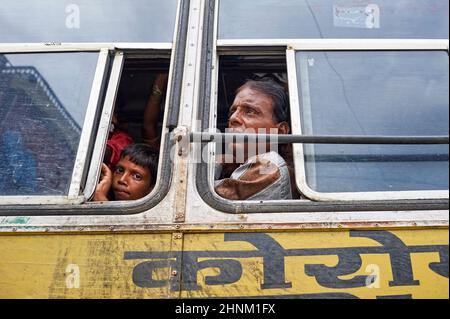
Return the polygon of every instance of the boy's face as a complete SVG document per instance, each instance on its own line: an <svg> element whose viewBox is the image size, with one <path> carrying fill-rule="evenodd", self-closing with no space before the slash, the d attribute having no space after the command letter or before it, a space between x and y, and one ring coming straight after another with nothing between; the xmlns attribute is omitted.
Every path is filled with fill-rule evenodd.
<svg viewBox="0 0 450 319"><path fill-rule="evenodd" d="M147 195L152 189L152 178L150 170L147 168L136 164L129 160L128 155L124 158L121 158L114 170L113 173L112 189L116 200L133 200L141 198Z"/></svg>

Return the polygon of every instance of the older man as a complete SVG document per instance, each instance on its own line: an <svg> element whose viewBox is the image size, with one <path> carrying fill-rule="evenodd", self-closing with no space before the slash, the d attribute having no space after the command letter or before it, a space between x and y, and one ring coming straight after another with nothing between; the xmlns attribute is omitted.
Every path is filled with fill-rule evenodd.
<svg viewBox="0 0 450 319"><path fill-rule="evenodd" d="M220 169L225 165L223 156L219 161L216 171L215 191L222 197L233 200L263 200L292 199L289 169L284 159L275 151L267 151L251 154L249 143L235 143L229 144L235 160L238 156L243 158L243 163L235 166L234 170L228 178L220 179ZM235 133L261 133L289 134L288 113L288 99L283 87L272 80L250 80L237 89L234 101L229 111L228 132Z"/></svg>

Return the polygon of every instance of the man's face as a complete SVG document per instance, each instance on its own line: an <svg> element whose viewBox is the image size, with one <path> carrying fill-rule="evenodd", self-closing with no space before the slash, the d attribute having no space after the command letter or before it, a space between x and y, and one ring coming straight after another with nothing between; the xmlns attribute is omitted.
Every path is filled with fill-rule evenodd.
<svg viewBox="0 0 450 319"><path fill-rule="evenodd" d="M245 87L237 94L229 111L229 119L228 126L231 131L237 133L254 133L258 132L258 129L266 129L269 134L270 128L277 128L277 124L274 122L273 115L273 103L270 97L248 87Z"/></svg>
<svg viewBox="0 0 450 319"><path fill-rule="evenodd" d="M256 133L275 134L280 133L280 125L285 125L280 123L275 123L273 116L273 103L271 98L267 95L261 93L248 87L244 87L236 96L232 105L229 110L228 133ZM242 143L233 143L228 146L233 150L235 158L237 153L243 152L245 161L248 157L248 147ZM270 150L267 146L266 150Z"/></svg>
<svg viewBox="0 0 450 319"><path fill-rule="evenodd" d="M152 177L149 169L136 164L129 160L128 155L124 158L120 159L113 172L112 190L114 191L115 200L133 200L141 198L147 195L151 191Z"/></svg>

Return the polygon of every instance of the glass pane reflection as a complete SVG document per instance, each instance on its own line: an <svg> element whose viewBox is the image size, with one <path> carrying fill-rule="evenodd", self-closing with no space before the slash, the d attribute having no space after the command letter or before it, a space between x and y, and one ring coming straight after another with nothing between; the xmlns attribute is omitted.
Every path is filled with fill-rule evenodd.
<svg viewBox="0 0 450 319"><path fill-rule="evenodd" d="M14 54L0 55L0 195L66 195L68 192L84 118L88 103L99 53L39 53L37 54Z"/></svg>
<svg viewBox="0 0 450 319"><path fill-rule="evenodd" d="M219 39L281 39L322 38L386 38L397 39L401 38L432 39L448 39L449 19L449 2L440 0L384 0L362 1L334 0L221 0L219 11Z"/></svg>
<svg viewBox="0 0 450 319"><path fill-rule="evenodd" d="M448 57L447 52L429 52L406 51L402 52L312 52L296 53L302 120L302 130L304 134L325 135L368 135L419 136L448 135L449 125L449 94ZM308 184L316 191L324 192L406 191L411 190L441 190L448 189L448 145L305 145L306 172Z"/></svg>
<svg viewBox="0 0 450 319"><path fill-rule="evenodd" d="M48 0L44 1L28 0L2 0L0 7L0 43L57 42L167 42L172 42L177 6L177 0L129 0L125 1L119 0Z"/></svg>

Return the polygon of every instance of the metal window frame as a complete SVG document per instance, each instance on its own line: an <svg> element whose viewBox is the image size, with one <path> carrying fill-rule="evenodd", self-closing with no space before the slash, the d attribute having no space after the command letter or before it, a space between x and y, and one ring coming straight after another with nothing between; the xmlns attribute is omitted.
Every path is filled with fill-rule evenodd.
<svg viewBox="0 0 450 319"><path fill-rule="evenodd" d="M102 99L102 90L105 84L105 80L109 61L109 51L105 48L91 48L89 51L82 47L77 50L75 46L69 51L61 50L55 51L50 48L42 46L35 46L33 51L30 47L26 51L22 51L26 46L15 45L14 48L0 45L0 53L21 54L44 53L58 53L63 54L66 52L98 52L98 57L88 103L75 159L68 192L65 196L42 195L32 196L34 195L23 196L19 195L15 196L0 196L0 205L16 205L53 204L75 204L83 202L84 198L79 193L82 181L82 177L85 173L86 167L85 163L88 156L88 151L90 139L92 133L96 111Z"/></svg>
<svg viewBox="0 0 450 319"><path fill-rule="evenodd" d="M419 47L424 51L432 41L434 47L448 51L448 40L394 40L324 39L303 40L291 39L226 40L210 39L206 37L203 45L201 70L199 78L200 86L200 96L197 117L202 123L193 133L202 134L209 128L211 123L215 123L217 104L215 92L218 82L218 54L225 55L231 55L247 54L285 50L289 49L318 50L336 50L369 48L374 51L381 42L385 44L380 49L386 50L400 47L404 50ZM334 200L322 202L307 200L285 200L271 201L240 200L232 201L221 197L214 191L211 181L213 179L211 165L200 160L196 165L196 177L195 181L197 192L205 203L215 209L226 213L241 214L282 213L364 211L381 211L446 210L450 207L448 197L444 199L429 199L393 200L389 199L377 200L354 200L350 201ZM218 0L212 0L205 5L204 32L208 34L216 34L218 26ZM214 164L214 150L209 147L209 157ZM201 149L208 147L207 142L201 142Z"/></svg>
<svg viewBox="0 0 450 319"><path fill-rule="evenodd" d="M90 162L93 163L102 163L103 154L105 153L106 145L115 102L118 90L124 62L124 56L122 51L116 51L114 55L112 63L109 81L106 92L103 109L102 110L96 138ZM100 175L100 165L91 165L86 181L83 195L84 199L83 202L89 199L94 193L96 185Z"/></svg>
<svg viewBox="0 0 450 319"><path fill-rule="evenodd" d="M296 185L300 192L310 199L318 201L330 201L335 200L346 201L369 200L381 200L385 199L396 200L435 199L448 199L449 195L448 190L386 191L336 192L319 192L314 190L308 183L306 179L306 163L304 159L304 148L311 145L293 144L293 150L295 166ZM311 51L329 52L331 50L325 50L319 46L311 46L310 49L305 49L301 46L297 45L292 45L287 49L286 54L288 68L288 83L290 90L291 122L293 134L302 134L305 128L302 125L302 112L300 112L300 106L310 110L311 108L309 97L310 96L307 69L301 66L302 78L302 83L298 83L297 72L298 68L296 58L296 54L300 52ZM352 43L341 43L332 49L342 52L366 52L376 50L385 52L388 51L409 51L426 50L439 51L448 50L448 41L433 41L427 44L422 41L409 41L395 44L391 41L385 44L383 40L365 42L359 43L357 46ZM299 85L302 86L302 96L299 95ZM307 135L311 132L305 132Z"/></svg>
<svg viewBox="0 0 450 319"><path fill-rule="evenodd" d="M173 164L169 159L171 150L176 142L171 138L174 127L178 125L179 108L182 88L181 83L183 76L187 30L190 6L189 0L179 0L178 4L172 43L45 43L11 44L0 44L0 53L23 52L66 52L107 50L115 55L112 65L110 79L105 96L104 106L97 109L100 119L98 129L98 139L90 144L92 158L85 161L85 169L93 162L88 171L84 171L86 182L86 187L83 194L78 197L76 202L60 201L53 200L50 196L36 197L34 201L25 203L21 201L6 201L4 197L0 196L0 216L45 216L128 215L137 214L152 208L162 201L170 191ZM95 189L97 179L100 173L100 159L103 155L105 145L101 144L106 140L111 119L113 106L123 64L123 52L141 52L150 51L170 51L170 63L163 128L162 129L157 181L153 191L145 197L135 201L99 202L85 202ZM170 176L170 178L162 178L162 176ZM95 159L99 163L94 163Z"/></svg>

